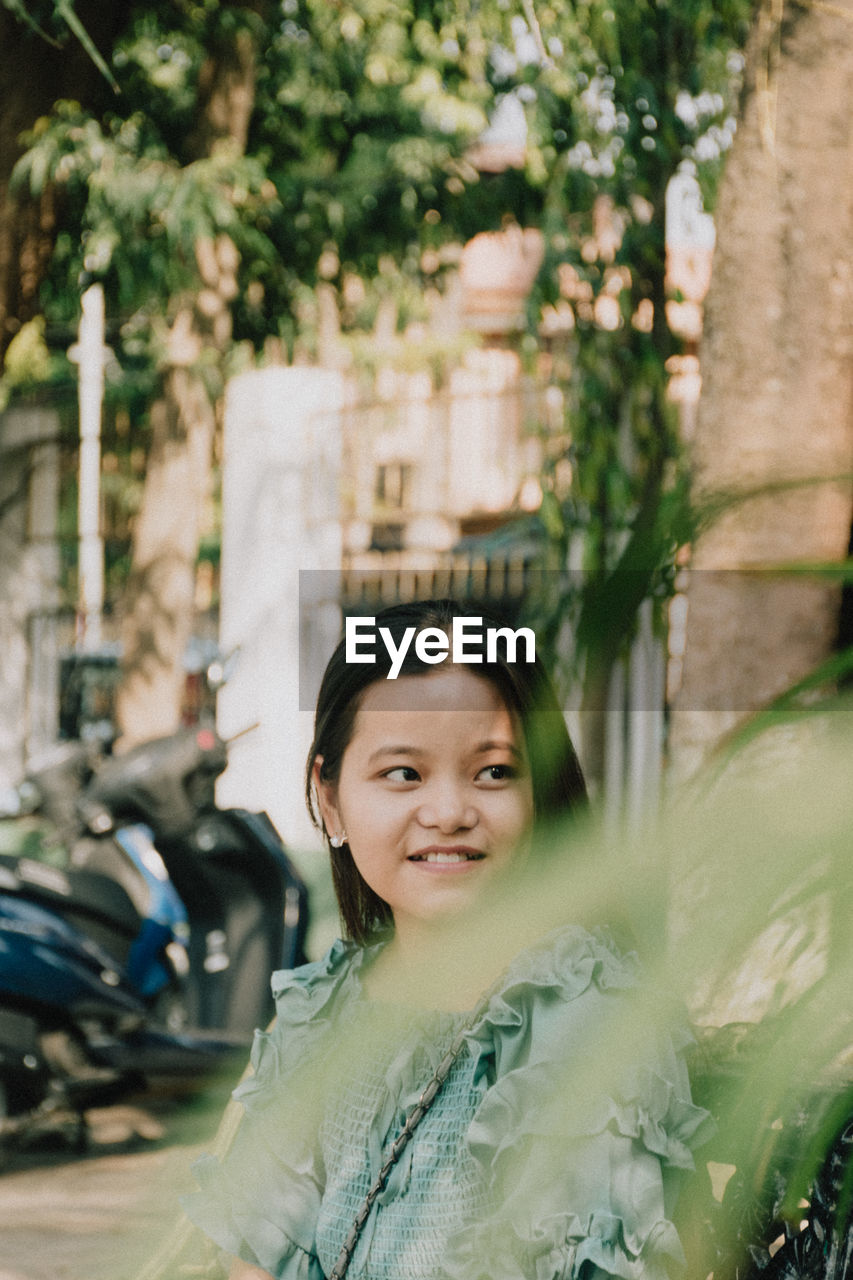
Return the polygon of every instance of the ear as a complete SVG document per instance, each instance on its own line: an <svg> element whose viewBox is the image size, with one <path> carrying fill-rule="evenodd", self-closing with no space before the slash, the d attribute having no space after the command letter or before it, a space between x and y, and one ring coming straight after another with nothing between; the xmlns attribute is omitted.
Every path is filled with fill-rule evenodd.
<svg viewBox="0 0 853 1280"><path fill-rule="evenodd" d="M312 781L317 799L318 807L325 831L330 836L343 830L343 824L337 805L337 785L321 777L323 757L317 756L312 769Z"/></svg>

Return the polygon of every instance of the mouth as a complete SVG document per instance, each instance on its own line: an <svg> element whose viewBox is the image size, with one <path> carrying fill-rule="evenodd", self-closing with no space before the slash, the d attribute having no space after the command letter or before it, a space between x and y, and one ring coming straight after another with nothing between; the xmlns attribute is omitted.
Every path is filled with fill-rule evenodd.
<svg viewBox="0 0 853 1280"><path fill-rule="evenodd" d="M474 862L483 860L486 856L482 851L462 846L452 847L432 847L419 851L406 859L411 862L432 865L456 865Z"/></svg>

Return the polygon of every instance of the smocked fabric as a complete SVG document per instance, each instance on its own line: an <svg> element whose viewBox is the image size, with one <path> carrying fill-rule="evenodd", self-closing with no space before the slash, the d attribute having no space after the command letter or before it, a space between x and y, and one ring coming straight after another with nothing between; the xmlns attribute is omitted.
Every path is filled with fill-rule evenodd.
<svg viewBox="0 0 853 1280"><path fill-rule="evenodd" d="M567 927L518 956L468 1030L463 1050L371 1212L350 1265L349 1280L587 1280L608 1275L626 1280L665 1280L683 1257L671 1216L676 1186L708 1124L707 1113L692 1104L679 1040L658 1033L640 1037L630 1054L607 1051L621 1040L640 983L633 957L620 955L605 934ZM208 1155L194 1166L202 1189L184 1203L189 1216L222 1247L282 1280L321 1280L331 1269L365 1195L417 1097L466 1016L384 1006L366 998L360 977L378 952L338 941L321 962L273 975L277 1017L272 1031L256 1033L252 1056L254 1074L234 1092L247 1111L230 1152L221 1164Z"/></svg>
<svg viewBox="0 0 853 1280"><path fill-rule="evenodd" d="M437 1064L424 1045L446 1047L454 1037L463 1015L440 1015L426 1018L409 1010L367 1009L359 1015L359 1030L373 1046L383 1046L356 1075L350 1075L331 1093L320 1130L320 1145L324 1158L326 1182L317 1225L317 1251L324 1273L329 1273L376 1174L404 1124L413 1093L419 1094ZM351 1275L418 1277L441 1275L444 1258L444 1245L452 1219L458 1229L484 1213L486 1188L477 1163L468 1150L461 1118L474 1114L481 1093L473 1079L474 1058L467 1052L459 1058L409 1146L395 1165L379 1201L379 1211L372 1214L359 1240L351 1266Z"/></svg>

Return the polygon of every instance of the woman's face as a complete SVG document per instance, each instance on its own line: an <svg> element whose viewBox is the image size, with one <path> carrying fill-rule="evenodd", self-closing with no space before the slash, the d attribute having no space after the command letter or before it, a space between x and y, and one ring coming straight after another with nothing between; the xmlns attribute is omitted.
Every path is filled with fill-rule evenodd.
<svg viewBox="0 0 853 1280"><path fill-rule="evenodd" d="M353 859L364 880L392 910L397 936L464 909L517 855L533 816L532 786L521 730L492 683L458 667L444 667L433 673L375 682L364 691L336 784L321 781L319 760L314 775L325 826L331 836L345 831Z"/></svg>

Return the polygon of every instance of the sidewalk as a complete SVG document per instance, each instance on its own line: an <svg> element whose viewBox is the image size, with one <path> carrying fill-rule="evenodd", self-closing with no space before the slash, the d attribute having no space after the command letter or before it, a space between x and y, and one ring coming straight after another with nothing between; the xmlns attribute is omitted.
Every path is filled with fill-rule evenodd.
<svg viewBox="0 0 853 1280"><path fill-rule="evenodd" d="M198 1100L160 1100L90 1112L91 1139L89 1152L81 1156L59 1146L13 1156L0 1179L0 1280L130 1280L165 1236L177 1212L177 1197L193 1185L189 1167L196 1155L209 1144L225 1100L224 1095L200 1106Z"/></svg>

